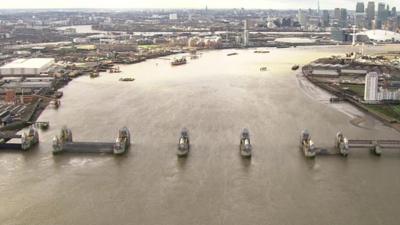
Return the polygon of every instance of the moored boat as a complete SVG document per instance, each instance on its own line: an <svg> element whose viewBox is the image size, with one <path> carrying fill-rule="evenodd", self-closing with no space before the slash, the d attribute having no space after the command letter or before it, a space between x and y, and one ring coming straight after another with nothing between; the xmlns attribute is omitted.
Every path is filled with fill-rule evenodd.
<svg viewBox="0 0 400 225"><path fill-rule="evenodd" d="M255 53L259 53L263 54L270 53L270 51L266 50L257 50L253 52Z"/></svg>
<svg viewBox="0 0 400 225"><path fill-rule="evenodd" d="M185 57L181 57L183 58L175 58L171 63L172 67L173 66L183 65L187 63L187 61Z"/></svg>
<svg viewBox="0 0 400 225"><path fill-rule="evenodd" d="M45 130L49 128L49 122L37 122L35 123L36 127L37 127L43 130Z"/></svg>
<svg viewBox="0 0 400 225"><path fill-rule="evenodd" d="M293 65L292 68L293 72L294 71L298 70L300 66L296 64L297 65Z"/></svg>
<svg viewBox="0 0 400 225"><path fill-rule="evenodd" d="M128 82L134 81L136 79L129 77L125 77L127 78L120 78L119 81Z"/></svg>
<svg viewBox="0 0 400 225"><path fill-rule="evenodd" d="M99 72L94 72L90 73L90 78L95 78L99 77Z"/></svg>

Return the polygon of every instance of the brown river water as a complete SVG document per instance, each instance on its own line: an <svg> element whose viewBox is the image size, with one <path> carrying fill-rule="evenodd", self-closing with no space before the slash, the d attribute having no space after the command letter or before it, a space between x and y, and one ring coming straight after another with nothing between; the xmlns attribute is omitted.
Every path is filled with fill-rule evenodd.
<svg viewBox="0 0 400 225"><path fill-rule="evenodd" d="M38 120L50 122L50 130L40 132L40 145L28 152L0 151L0 225L88 225L105 224L176 225L251 225L271 224L278 225L354 224L400 224L400 152L396 150L384 150L382 157L377 157L364 150L353 150L346 159L335 155L318 157L314 160L305 159L298 147L300 131L308 127L317 146L332 150L336 131L342 131L350 138L376 138L399 139L399 133L346 104L328 105L329 95L301 79L291 68L293 64L305 64L320 57L346 53L352 47L308 47L284 49L272 49L270 54L254 54L252 50L228 50L204 52L198 60L189 60L187 65L171 67L168 60L156 59L133 65L121 66L122 74L101 74L100 78L79 77L63 89L62 105L58 110L47 108ZM52 139L64 124L71 128L75 140L114 141L119 127L128 126L133 136L130 152L122 156L87 154L72 154L52 155ZM187 159L176 159L176 150L179 132L183 126L190 130L192 149ZM254 153L251 160L241 159L238 149L240 130L245 127L250 129ZM400 46L370 48L366 51L400 50ZM361 126L355 126L351 121L357 116L365 117ZM135 82L119 82L119 77L134 76ZM225 54L235 51L240 54L229 57ZM263 66L269 67L265 73L258 69Z"/></svg>

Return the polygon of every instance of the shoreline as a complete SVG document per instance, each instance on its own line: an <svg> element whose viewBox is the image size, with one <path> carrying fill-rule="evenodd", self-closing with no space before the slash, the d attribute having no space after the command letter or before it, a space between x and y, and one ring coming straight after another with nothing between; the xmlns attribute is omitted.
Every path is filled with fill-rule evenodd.
<svg viewBox="0 0 400 225"><path fill-rule="evenodd" d="M381 114L373 111L356 100L352 97L342 93L341 91L335 88L318 81L308 75L307 71L302 68L302 72L301 73L306 79L307 80L318 88L319 88L333 95L338 97L343 98L344 101L354 106L361 111L371 116L381 122L385 125L392 128L398 132L400 133L400 125L397 121L396 123L391 122L394 120L386 116Z"/></svg>

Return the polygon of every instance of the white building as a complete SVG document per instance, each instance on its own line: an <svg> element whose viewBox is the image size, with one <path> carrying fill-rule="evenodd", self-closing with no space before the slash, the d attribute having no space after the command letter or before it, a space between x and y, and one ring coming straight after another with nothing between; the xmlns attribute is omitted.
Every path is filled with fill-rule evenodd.
<svg viewBox="0 0 400 225"><path fill-rule="evenodd" d="M307 27L308 25L308 17L307 13L302 10L299 10L298 13L297 17L299 22L302 27Z"/></svg>
<svg viewBox="0 0 400 225"><path fill-rule="evenodd" d="M388 101L399 100L400 98L400 90L392 90L381 88L379 88L378 97L379 100L382 101Z"/></svg>
<svg viewBox="0 0 400 225"><path fill-rule="evenodd" d="M392 32L393 31L379 30L370 30L362 32L356 34L359 35L364 35L368 37L371 41L381 42L385 42L390 41L388 42L395 41L400 41L400 33Z"/></svg>
<svg viewBox="0 0 400 225"><path fill-rule="evenodd" d="M178 16L175 12L174 14L170 14L169 17L170 20L177 20L178 18Z"/></svg>
<svg viewBox="0 0 400 225"><path fill-rule="evenodd" d="M378 87L379 77L378 73L374 72L371 72L367 74L365 78L365 86L364 97L364 101L368 103L374 103L378 101L379 101L378 91Z"/></svg>
<svg viewBox="0 0 400 225"><path fill-rule="evenodd" d="M55 58L33 58L31 59L18 59L1 67L0 68L0 75L7 76L15 76L34 75L38 75L43 72L47 71L55 62Z"/></svg>
<svg viewBox="0 0 400 225"><path fill-rule="evenodd" d="M379 75L375 72L372 72L368 73L365 79L365 88L364 99L365 103L374 104L379 102L380 101L396 101L400 100L400 89L388 89L381 87L378 86L379 79Z"/></svg>
<svg viewBox="0 0 400 225"><path fill-rule="evenodd" d="M246 47L248 46L249 42L249 36L248 25L248 21L246 20L242 21L244 22L244 26L243 39L243 46Z"/></svg>

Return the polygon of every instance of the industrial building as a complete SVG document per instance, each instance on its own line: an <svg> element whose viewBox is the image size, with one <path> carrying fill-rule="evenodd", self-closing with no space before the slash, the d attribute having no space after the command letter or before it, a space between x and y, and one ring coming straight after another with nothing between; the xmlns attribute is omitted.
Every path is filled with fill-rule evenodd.
<svg viewBox="0 0 400 225"><path fill-rule="evenodd" d="M5 76L18 76L39 75L44 72L48 70L55 62L55 58L33 58L29 59L18 59L1 67L0 68L0 75Z"/></svg>
<svg viewBox="0 0 400 225"><path fill-rule="evenodd" d="M382 101L396 101L400 100L400 89L396 88L394 88L390 89L381 87L378 86L379 82L379 77L378 73L374 72L369 72L371 73L368 73L365 79L365 90L364 99L366 103L370 104L374 104L378 103Z"/></svg>
<svg viewBox="0 0 400 225"><path fill-rule="evenodd" d="M378 73L374 72L371 72L367 74L365 78L365 88L364 99L366 103L376 103L378 100L379 102L378 95L378 87L379 77Z"/></svg>
<svg viewBox="0 0 400 225"><path fill-rule="evenodd" d="M340 74L339 74L338 70L334 69L330 70L324 69L318 70L320 69L313 69L312 74L313 76L318 77L328 77L335 78L339 77Z"/></svg>

